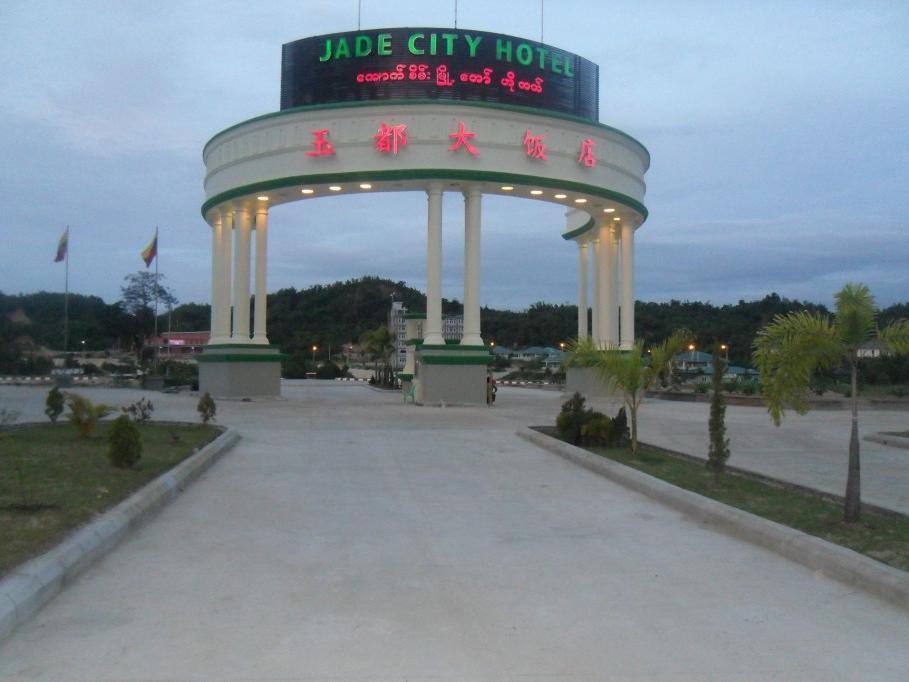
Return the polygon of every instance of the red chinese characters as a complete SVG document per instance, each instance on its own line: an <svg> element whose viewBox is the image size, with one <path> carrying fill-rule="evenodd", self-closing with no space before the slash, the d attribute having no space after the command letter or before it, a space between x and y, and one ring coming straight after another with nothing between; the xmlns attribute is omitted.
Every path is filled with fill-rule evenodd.
<svg viewBox="0 0 909 682"><path fill-rule="evenodd" d="M382 121L378 133L374 136L375 140L375 149L382 153L386 153L397 154L400 149L407 145L406 128L405 124L388 125Z"/></svg>
<svg viewBox="0 0 909 682"><path fill-rule="evenodd" d="M527 128L523 141L525 148L526 155L531 158L535 159L548 160L546 153L546 145L544 141L545 135L532 135L530 130Z"/></svg>
<svg viewBox="0 0 909 682"><path fill-rule="evenodd" d="M324 130L311 131L314 137L313 144L315 148L314 150L306 152L308 156L318 157L321 156L329 156L334 155L334 146L326 139L329 133L329 129L322 129Z"/></svg>
<svg viewBox="0 0 909 682"><path fill-rule="evenodd" d="M577 162L589 168L596 167L596 159L594 152L595 142L590 138L582 140L580 153Z"/></svg>
<svg viewBox="0 0 909 682"><path fill-rule="evenodd" d="M450 151L455 151L463 146L471 155L479 155L479 150L470 143L470 139L476 137L476 133L465 130L465 125L463 121L459 121L457 131L448 136L454 140L454 144L447 149Z"/></svg>

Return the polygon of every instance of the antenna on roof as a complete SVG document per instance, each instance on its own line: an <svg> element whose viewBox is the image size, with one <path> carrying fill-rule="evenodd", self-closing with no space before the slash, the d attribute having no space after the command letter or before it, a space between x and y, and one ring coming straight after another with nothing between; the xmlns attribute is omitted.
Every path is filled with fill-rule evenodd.
<svg viewBox="0 0 909 682"><path fill-rule="evenodd" d="M540 42L543 43L544 29L544 0L540 0L540 11L541 29L541 33Z"/></svg>
<svg viewBox="0 0 909 682"><path fill-rule="evenodd" d="M454 26L455 30L457 28L458 8L458 0L454 0Z"/></svg>
<svg viewBox="0 0 909 682"><path fill-rule="evenodd" d="M362 0L358 0L358 2L357 29L359 31L361 27L361 18Z"/></svg>

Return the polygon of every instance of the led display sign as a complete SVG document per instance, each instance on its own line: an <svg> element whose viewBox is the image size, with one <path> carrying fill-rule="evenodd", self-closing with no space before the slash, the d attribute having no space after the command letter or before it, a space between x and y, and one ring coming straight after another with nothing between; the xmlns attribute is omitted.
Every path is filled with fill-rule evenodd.
<svg viewBox="0 0 909 682"><path fill-rule="evenodd" d="M550 110L598 122L598 66L590 61L555 47L505 35L476 31L423 28L395 28L332 34L306 38L282 45L281 109L345 102L420 99L501 103Z"/></svg>

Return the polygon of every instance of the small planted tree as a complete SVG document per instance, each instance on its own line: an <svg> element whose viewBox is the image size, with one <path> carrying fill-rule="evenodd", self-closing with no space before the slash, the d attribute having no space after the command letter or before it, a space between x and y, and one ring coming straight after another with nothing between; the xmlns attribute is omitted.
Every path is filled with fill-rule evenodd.
<svg viewBox="0 0 909 682"><path fill-rule="evenodd" d="M130 416L139 424L144 424L150 421L154 408L151 401L144 397L127 407L121 407L122 412Z"/></svg>
<svg viewBox="0 0 909 682"><path fill-rule="evenodd" d="M57 386L53 386L50 390L47 395L45 403L45 413L52 423L56 423L57 419L64 410L65 402L63 394Z"/></svg>
<svg viewBox="0 0 909 682"><path fill-rule="evenodd" d="M848 366L851 378L851 426L844 510L844 521L857 522L861 514L860 479L860 458L857 397L859 350L865 342L876 339L887 353L898 355L909 354L909 320L899 320L882 329L876 323L877 309L869 288L862 284L847 284L836 296L835 318L804 312L795 312L778 316L760 332L755 343L754 360L759 370L763 397L774 423L778 426L787 406L802 414L808 410L808 394L816 371L836 368L844 364Z"/></svg>
<svg viewBox="0 0 909 682"><path fill-rule="evenodd" d="M659 377L670 371L672 358L684 348L690 337L690 333L683 329L675 332L663 342L651 348L649 363L644 357L643 341L637 341L630 350L609 349L601 351L597 365L600 378L613 389L621 392L630 422L632 456L636 456L638 445L637 432L638 410L646 392L652 387Z"/></svg>
<svg viewBox="0 0 909 682"><path fill-rule="evenodd" d="M210 421L215 420L216 408L216 403L207 391L199 400L197 406L197 410L204 425Z"/></svg>
<svg viewBox="0 0 909 682"><path fill-rule="evenodd" d="M84 439L89 437L100 419L110 414L112 408L103 404L94 404L88 399L78 394L64 393L66 403L70 410L67 416L70 422L77 428L78 438Z"/></svg>
<svg viewBox="0 0 909 682"><path fill-rule="evenodd" d="M557 417L556 422L556 426L562 437L575 445L580 445L582 438L582 429L589 418L589 412L585 407L586 400L579 392L575 392L573 396L563 404L560 413Z"/></svg>
<svg viewBox="0 0 909 682"><path fill-rule="evenodd" d="M114 420L108 433L108 457L112 465L118 468L129 468L133 466L140 460L142 451L141 437L137 425L131 420L127 414L122 414Z"/></svg>
<svg viewBox="0 0 909 682"><path fill-rule="evenodd" d="M723 375L726 369L726 364L718 353L714 353L712 364L712 393L710 406L709 429L709 447L706 467L714 473L714 478L718 482L721 474L725 472L725 464L730 455L729 440L726 436L725 416L726 408L726 402L723 392Z"/></svg>

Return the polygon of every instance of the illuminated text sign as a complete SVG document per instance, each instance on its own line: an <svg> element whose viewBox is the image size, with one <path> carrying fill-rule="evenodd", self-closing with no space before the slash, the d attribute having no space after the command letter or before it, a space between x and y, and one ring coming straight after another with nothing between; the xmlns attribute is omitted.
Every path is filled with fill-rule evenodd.
<svg viewBox="0 0 909 682"><path fill-rule="evenodd" d="M332 34L303 39L283 45L282 66L281 109L332 103L378 100L434 99L449 101L475 101L510 104L550 110L580 117L594 122L598 122L598 67L590 61L555 47L514 37L486 32L420 28L399 28Z"/></svg>

